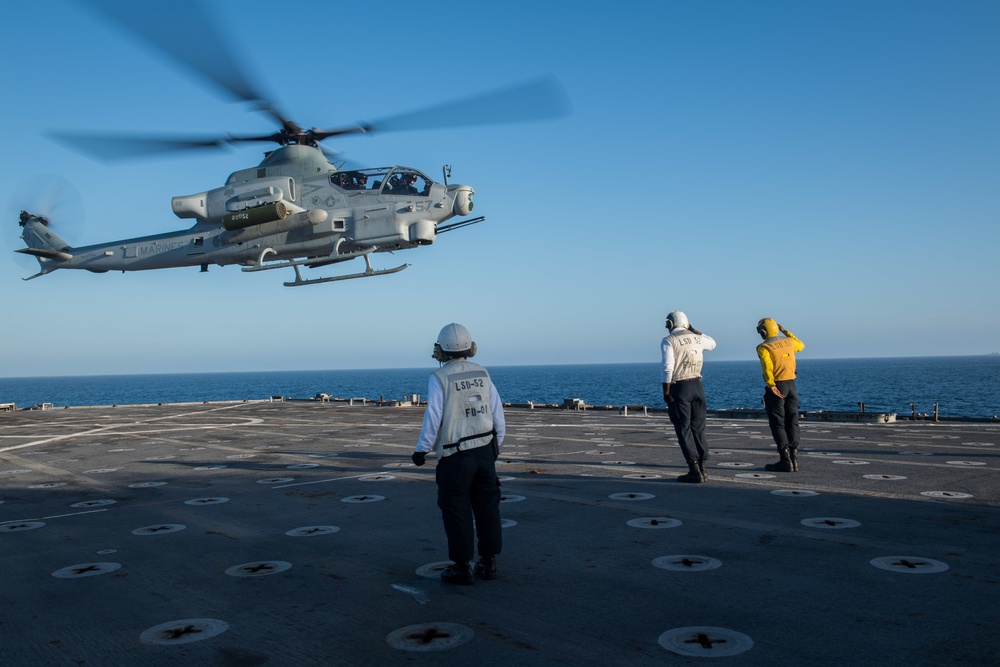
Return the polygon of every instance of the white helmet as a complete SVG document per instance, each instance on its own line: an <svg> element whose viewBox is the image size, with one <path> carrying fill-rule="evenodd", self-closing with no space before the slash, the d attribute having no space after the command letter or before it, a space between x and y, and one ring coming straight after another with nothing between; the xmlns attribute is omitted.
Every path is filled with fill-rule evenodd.
<svg viewBox="0 0 1000 667"><path fill-rule="evenodd" d="M433 357L440 361L458 357L473 357L476 352L476 345L467 329L462 325L455 323L451 323L442 328L435 344Z"/></svg>
<svg viewBox="0 0 1000 667"><path fill-rule="evenodd" d="M686 315L683 311L678 310L668 313L666 320L666 329L671 330L678 328L686 329L690 326L689 321Z"/></svg>

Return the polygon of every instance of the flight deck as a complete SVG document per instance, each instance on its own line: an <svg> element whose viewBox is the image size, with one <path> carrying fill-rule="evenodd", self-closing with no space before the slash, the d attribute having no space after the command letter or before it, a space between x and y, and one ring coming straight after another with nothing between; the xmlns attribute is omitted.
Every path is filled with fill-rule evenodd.
<svg viewBox="0 0 1000 667"><path fill-rule="evenodd" d="M769 473L763 466L778 459L765 420L709 417L708 484L680 484L675 478L687 470L665 412L507 408L507 435L497 466L503 489L504 549L498 557L499 578L461 587L440 582L448 551L436 501L433 459L419 469L409 460L419 433L423 408L313 401L256 401L56 409L0 413L0 665L73 667L311 665L695 665L715 657L730 665L997 665L1000 657L1000 424L965 422L826 423L803 421L798 473Z"/></svg>

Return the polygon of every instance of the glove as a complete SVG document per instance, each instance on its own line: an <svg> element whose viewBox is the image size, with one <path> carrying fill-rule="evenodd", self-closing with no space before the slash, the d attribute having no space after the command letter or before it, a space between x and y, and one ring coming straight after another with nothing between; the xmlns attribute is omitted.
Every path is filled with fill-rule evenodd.
<svg viewBox="0 0 1000 667"><path fill-rule="evenodd" d="M425 464L426 453L424 452L416 451L412 454L411 458L414 464L419 467Z"/></svg>

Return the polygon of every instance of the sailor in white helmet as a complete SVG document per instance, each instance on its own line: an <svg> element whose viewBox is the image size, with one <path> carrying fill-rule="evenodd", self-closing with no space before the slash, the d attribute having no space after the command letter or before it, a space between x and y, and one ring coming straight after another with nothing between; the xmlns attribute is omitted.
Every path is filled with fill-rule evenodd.
<svg viewBox="0 0 1000 667"><path fill-rule="evenodd" d="M716 346L715 340L692 327L684 311L671 311L666 317L666 327L670 333L661 341L662 365L662 384L663 396L682 451L690 471L678 477L678 481L688 483L699 483L708 481L705 469L705 462L710 455L705 437L705 427L707 408L701 377L704 350L713 350Z"/></svg>
<svg viewBox="0 0 1000 667"><path fill-rule="evenodd" d="M424 465L426 455L433 451L438 459L436 474L438 501L448 541L449 557L454 563L442 572L441 580L448 583L474 584L476 574L489 581L498 577L495 556L501 552L500 484L494 466L505 435L505 420L502 403L486 369L467 360L476 354L476 346L465 326L453 322L442 329L434 346L433 357L443 365L429 377L427 405L420 434L412 460L418 466ZM469 564L475 555L474 544L477 537L479 558L474 568Z"/></svg>

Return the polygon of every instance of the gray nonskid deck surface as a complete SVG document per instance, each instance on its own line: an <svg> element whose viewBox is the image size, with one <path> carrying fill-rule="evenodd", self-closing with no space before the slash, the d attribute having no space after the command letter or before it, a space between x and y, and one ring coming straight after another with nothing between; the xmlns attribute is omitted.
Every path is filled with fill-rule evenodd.
<svg viewBox="0 0 1000 667"><path fill-rule="evenodd" d="M619 416L616 412L508 409L508 436L497 467L503 478L504 547L498 580L455 587L438 580L448 554L436 503L433 460L420 469L408 461L420 428L422 409L301 402L105 407L0 414L0 549L4 564L0 589L0 664L6 666L259 665L635 665L694 664L716 656L735 665L996 665L1000 632L1000 474L1000 425L970 423L804 424L800 474L766 473L763 465L776 459L765 421L709 419L710 484L677 484L685 466L665 414Z"/></svg>

